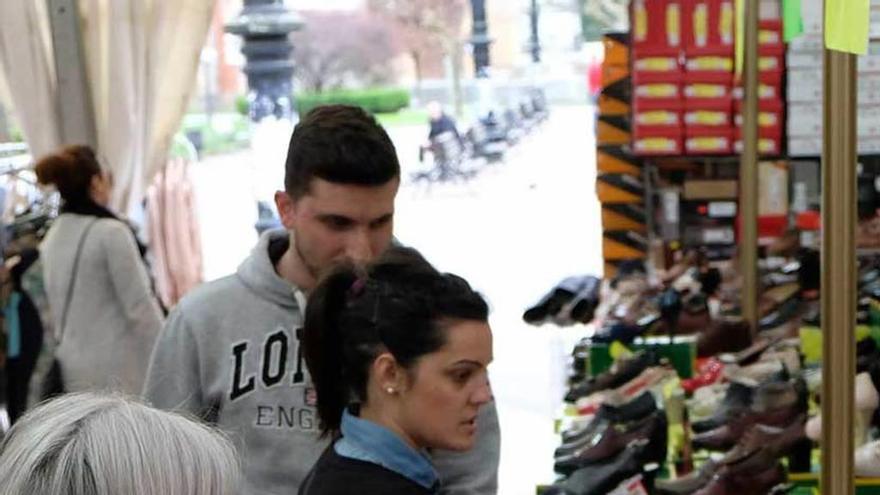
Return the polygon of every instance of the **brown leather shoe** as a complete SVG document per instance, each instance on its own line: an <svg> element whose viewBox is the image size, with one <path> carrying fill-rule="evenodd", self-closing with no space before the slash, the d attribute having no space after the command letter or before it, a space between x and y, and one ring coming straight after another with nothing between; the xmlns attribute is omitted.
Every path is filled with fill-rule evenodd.
<svg viewBox="0 0 880 495"><path fill-rule="evenodd" d="M655 490L658 495L687 495L692 493L709 484L721 466L710 459L701 465L699 469L683 477L669 480L657 480L655 483Z"/></svg>
<svg viewBox="0 0 880 495"><path fill-rule="evenodd" d="M788 425L780 428L759 424L755 425L748 429L742 438L733 449L728 452L720 462L722 464L729 464L738 462L749 456L753 452L760 449L767 449L777 458L787 454L802 440L806 438L805 430L806 414L800 414Z"/></svg>
<svg viewBox="0 0 880 495"><path fill-rule="evenodd" d="M629 443L638 440L648 440L649 444L647 448L648 454L644 462L662 462L666 458L667 427L666 414L662 411L657 411L650 416L628 427L621 425L609 425L605 430L600 432L583 448L570 455L557 457L554 468L557 472L567 475L579 468L611 458L624 450Z"/></svg>
<svg viewBox="0 0 880 495"><path fill-rule="evenodd" d="M755 495L768 493L774 487L784 482L786 478L784 469L771 453L765 450L761 450L739 463L723 466L706 486L694 493L694 495Z"/></svg>
<svg viewBox="0 0 880 495"><path fill-rule="evenodd" d="M708 357L723 353L732 353L741 351L748 348L752 343L750 325L742 317L724 317L714 321L697 336L697 357Z"/></svg>
<svg viewBox="0 0 880 495"><path fill-rule="evenodd" d="M805 398L806 390L804 384L799 380L794 382L771 383L763 385L755 396L752 404L748 411L739 415L721 427L694 436L692 440L694 449L704 449L720 451L729 450L739 442L745 433L756 425L764 425L774 427L782 427L789 426L800 416L805 412L806 406Z"/></svg>

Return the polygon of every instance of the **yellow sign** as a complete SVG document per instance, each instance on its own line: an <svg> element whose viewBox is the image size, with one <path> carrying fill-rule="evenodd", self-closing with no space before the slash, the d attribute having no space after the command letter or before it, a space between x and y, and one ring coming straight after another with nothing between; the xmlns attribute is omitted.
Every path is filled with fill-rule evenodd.
<svg viewBox="0 0 880 495"><path fill-rule="evenodd" d="M825 44L827 49L862 55L867 53L870 13L870 0L825 0Z"/></svg>

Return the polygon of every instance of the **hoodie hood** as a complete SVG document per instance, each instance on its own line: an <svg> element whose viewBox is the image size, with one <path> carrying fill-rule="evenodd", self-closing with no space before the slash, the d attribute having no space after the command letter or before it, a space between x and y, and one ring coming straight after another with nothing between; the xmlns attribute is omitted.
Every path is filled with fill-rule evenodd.
<svg viewBox="0 0 880 495"><path fill-rule="evenodd" d="M292 234L283 229L272 229L263 233L250 255L242 262L237 271L236 275L247 288L253 291L261 297L284 307L292 309L300 309L295 293L301 289L279 276L275 268L270 252L284 253L290 245Z"/></svg>

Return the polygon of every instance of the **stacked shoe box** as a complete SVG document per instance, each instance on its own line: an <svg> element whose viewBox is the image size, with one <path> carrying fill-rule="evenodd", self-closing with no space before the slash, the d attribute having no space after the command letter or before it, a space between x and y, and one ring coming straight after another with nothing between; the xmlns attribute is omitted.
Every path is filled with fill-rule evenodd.
<svg viewBox="0 0 880 495"><path fill-rule="evenodd" d="M633 116L634 126L633 147L636 154L646 156L677 156L683 153L683 105L682 92L683 74L680 55L682 48L682 0L634 0L631 5L633 48L633 77L634 93Z"/></svg>
<svg viewBox="0 0 880 495"><path fill-rule="evenodd" d="M759 45L758 104L758 153L763 156L780 156L782 152L785 106L783 92L783 76L785 69L785 46L783 40L783 28L780 9L780 2L765 2L760 3L758 41ZM742 153L742 126L743 90L740 83L734 90L735 139L733 152Z"/></svg>
<svg viewBox="0 0 880 495"><path fill-rule="evenodd" d="M602 73L602 90L598 98L597 151L597 194L602 205L603 251L606 267L606 276L613 276L617 265L627 260L644 259L647 251L645 211L641 161L633 156L630 146L632 137L630 131L632 91L632 79L630 75L630 42L629 33L606 33L603 39L605 51Z"/></svg>
<svg viewBox="0 0 880 495"><path fill-rule="evenodd" d="M734 36L734 0L684 0L684 50L685 62L683 91L684 95L684 123L685 127L684 150L687 155L727 155L731 153L734 139L733 116Z"/></svg>
<svg viewBox="0 0 880 495"><path fill-rule="evenodd" d="M788 69L788 120L787 125L789 155L795 157L819 157L822 151L823 123L823 35L822 0L802 0L802 14L804 25L804 34L789 43L787 59ZM858 106L857 125L859 154L880 154L880 0L871 0L870 39L867 55L858 56Z"/></svg>

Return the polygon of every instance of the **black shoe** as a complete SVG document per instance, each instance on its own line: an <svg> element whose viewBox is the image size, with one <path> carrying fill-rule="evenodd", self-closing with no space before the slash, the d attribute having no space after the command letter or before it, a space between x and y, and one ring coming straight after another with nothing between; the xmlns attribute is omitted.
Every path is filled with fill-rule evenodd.
<svg viewBox="0 0 880 495"><path fill-rule="evenodd" d="M606 422L622 424L630 423L642 420L657 410L656 400L651 392L645 391L634 399L620 406L615 406L603 404L592 421L582 428L563 432L562 436L563 444L556 449L555 456L568 455L579 448L583 447L583 443L589 440L595 432L601 430Z"/></svg>
<svg viewBox="0 0 880 495"><path fill-rule="evenodd" d="M576 385L570 389L565 398L567 402L575 402L582 397L586 397L596 392L618 387L636 377L649 367L659 364L659 357L652 351L642 351L628 359L619 363L614 371L609 370L589 379L589 380Z"/></svg>
<svg viewBox="0 0 880 495"><path fill-rule="evenodd" d="M562 491L548 492L553 493L571 495L605 495L616 487L622 482L642 472L649 449L649 442L645 440L639 440L630 444L618 455L603 462L581 468L572 473L566 480L556 485Z"/></svg>
<svg viewBox="0 0 880 495"><path fill-rule="evenodd" d="M610 321L596 332L596 333L591 339L593 343L600 343L609 344L616 341L626 344L632 343L636 337L644 335L662 321L661 313L653 313L643 317L633 324L622 321Z"/></svg>
<svg viewBox="0 0 880 495"><path fill-rule="evenodd" d="M592 276L584 286L572 300L569 317L573 322L589 323L594 319L595 312L600 302L600 296L601 280Z"/></svg>
<svg viewBox="0 0 880 495"><path fill-rule="evenodd" d="M598 279L590 276L581 276L577 277L569 277L563 280L540 300L537 304L525 311L522 318L528 323L537 324L544 322L547 318L551 318L557 315L563 307L568 303L589 283Z"/></svg>
<svg viewBox="0 0 880 495"><path fill-rule="evenodd" d="M799 297L795 296L782 303L777 309L759 320L759 326L761 330L776 328L791 321L793 318L797 317L801 309L801 301Z"/></svg>

